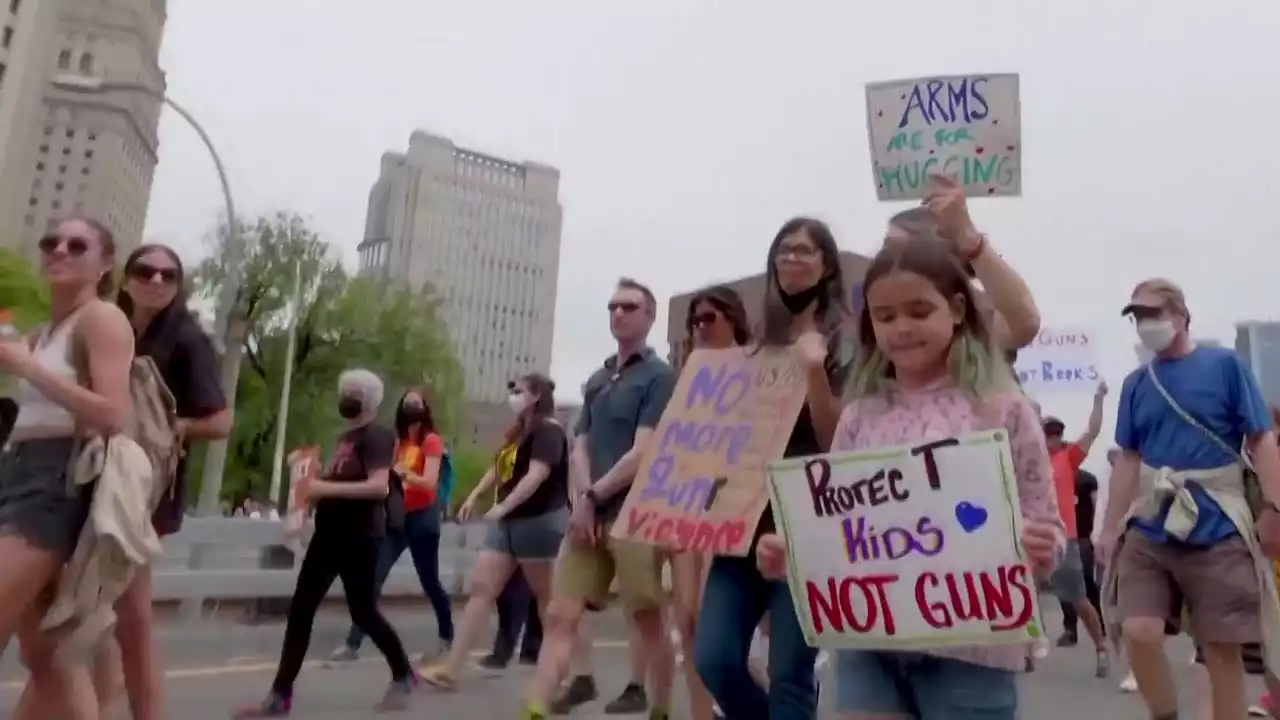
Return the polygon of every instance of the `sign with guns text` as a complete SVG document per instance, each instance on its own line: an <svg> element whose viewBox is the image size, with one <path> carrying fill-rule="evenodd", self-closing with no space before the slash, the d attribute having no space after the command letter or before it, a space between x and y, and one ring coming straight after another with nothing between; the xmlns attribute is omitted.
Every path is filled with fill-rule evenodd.
<svg viewBox="0 0 1280 720"><path fill-rule="evenodd" d="M814 647L897 650L944 646L1024 643L1043 634L1035 580L1020 543L1022 521L1007 432L996 430L939 440L918 446L875 449L777 461L769 466L769 486L776 525L787 541L788 583L807 642Z"/></svg>
<svg viewBox="0 0 1280 720"><path fill-rule="evenodd" d="M806 384L788 349L733 348L720 350L695 350L689 357L670 400L647 447L639 469L612 532L614 537L681 551L709 552L719 555L746 556L751 546L755 528L769 501L765 480L767 463L783 454L805 398Z"/></svg>

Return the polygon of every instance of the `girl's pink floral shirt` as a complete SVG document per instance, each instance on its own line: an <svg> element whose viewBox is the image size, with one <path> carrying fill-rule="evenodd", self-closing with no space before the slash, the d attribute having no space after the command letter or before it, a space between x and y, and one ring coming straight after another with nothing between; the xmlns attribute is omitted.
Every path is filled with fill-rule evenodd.
<svg viewBox="0 0 1280 720"><path fill-rule="evenodd" d="M1026 521L1053 525L1065 533L1058 511L1050 461L1037 408L1029 398L1018 392L1003 393L987 400L981 412L970 396L953 386L913 392L901 392L855 400L843 412L833 440L832 451L861 450L878 447L923 443L974 432L1002 428L1008 431L1023 517ZM974 646L928 649L923 652L986 666L1017 671L1025 666L1025 648L1020 645Z"/></svg>

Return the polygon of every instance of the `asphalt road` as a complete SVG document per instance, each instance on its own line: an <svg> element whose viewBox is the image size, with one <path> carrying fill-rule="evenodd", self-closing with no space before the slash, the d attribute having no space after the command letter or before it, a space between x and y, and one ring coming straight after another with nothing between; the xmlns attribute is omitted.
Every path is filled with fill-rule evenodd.
<svg viewBox="0 0 1280 720"><path fill-rule="evenodd" d="M260 698L271 680L283 630L281 623L249 626L226 617L198 624L165 621L160 631L169 674L167 716L184 720L224 720L237 705ZM1054 651L1038 665L1037 671L1021 677L1023 716L1029 720L1140 719L1147 716L1136 696L1121 694L1116 687L1124 667L1118 666L1109 680L1094 679L1092 652L1087 643L1077 648ZM374 648L367 644L361 662L330 668L319 661L339 643L346 629L345 615L328 609L317 620L312 646L313 663L308 665L298 683L293 717L320 720L351 720L371 717L370 707L380 696L387 678L386 669ZM477 674L456 694L441 694L425 689L417 696L414 710L398 715L406 717L516 718L529 669L513 667L504 677L486 678ZM602 703L620 691L628 676L624 623L616 610L597 617L595 664L603 702L573 713L576 718L603 718ZM434 622L426 608L396 608L388 613L410 648L429 648L434 638ZM8 717L19 692L23 674L12 647L0 663L0 717ZM1171 644L1170 653L1178 673L1187 717L1200 681L1188 663L1191 649L1184 637ZM686 717L682 690L677 690L676 718ZM823 717L834 717L829 697L824 699ZM1056 609L1049 609L1049 628L1058 627ZM1251 681L1250 692L1259 691L1259 683Z"/></svg>

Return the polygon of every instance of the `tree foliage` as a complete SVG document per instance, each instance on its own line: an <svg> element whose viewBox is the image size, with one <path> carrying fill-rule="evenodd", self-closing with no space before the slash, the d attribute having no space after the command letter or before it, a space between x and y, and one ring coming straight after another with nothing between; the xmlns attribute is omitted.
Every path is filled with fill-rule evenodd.
<svg viewBox="0 0 1280 720"><path fill-rule="evenodd" d="M456 427L462 410L463 374L437 309L438 301L430 288L385 283L379 279L352 276L342 265L336 250L295 215L282 213L244 224L247 241L239 306L247 319L243 364L238 389L235 421L224 481L224 497L239 499L250 495L264 499L269 489L289 326L296 318L297 332L285 449L315 443L330 445L341 423L336 411L336 382L341 371L362 366L378 374L386 384L382 414L389 422L400 395L410 386L426 387L437 422L446 433ZM213 234L212 253L194 272L197 293L215 299L227 277L225 229ZM296 311L291 302L296 269L302 273L302 289Z"/></svg>
<svg viewBox="0 0 1280 720"><path fill-rule="evenodd" d="M39 276L26 257L10 249L0 248L0 308L8 309L14 313L15 323L20 327L26 329L48 319L50 309L47 285Z"/></svg>

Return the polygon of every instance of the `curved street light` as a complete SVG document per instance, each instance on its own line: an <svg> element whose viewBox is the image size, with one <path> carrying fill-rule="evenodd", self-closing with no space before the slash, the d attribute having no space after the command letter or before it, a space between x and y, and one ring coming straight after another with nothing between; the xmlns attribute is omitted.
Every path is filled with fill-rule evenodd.
<svg viewBox="0 0 1280 720"><path fill-rule="evenodd" d="M164 93L144 84L135 82L110 82L97 77L61 73L52 80L55 88L70 92L99 95L115 92L134 92L157 99L173 109L195 130L212 157L221 186L228 222L228 240L225 260L227 272L218 301L217 343L222 346L221 385L228 402L234 405L238 383L241 356L239 339L231 338L233 310L240 289L244 251L244 240L240 232L234 203L225 167L207 132L187 110ZM205 459L201 496L198 507L199 515L209 515L217 513L227 451L227 440L223 439L209 444Z"/></svg>

